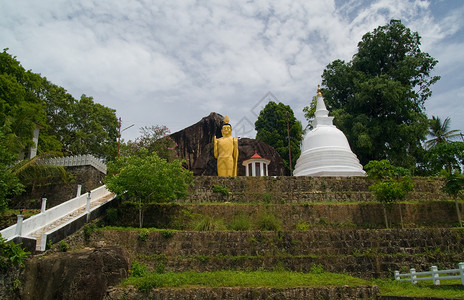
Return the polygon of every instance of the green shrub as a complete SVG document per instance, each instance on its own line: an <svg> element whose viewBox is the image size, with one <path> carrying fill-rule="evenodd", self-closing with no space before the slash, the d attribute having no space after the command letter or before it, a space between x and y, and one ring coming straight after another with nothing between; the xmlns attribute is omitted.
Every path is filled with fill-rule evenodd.
<svg viewBox="0 0 464 300"><path fill-rule="evenodd" d="M269 213L265 213L263 214L262 214L258 217L257 226L259 230L268 231L281 231L282 229L282 224L281 220L276 217L275 215Z"/></svg>
<svg viewBox="0 0 464 300"><path fill-rule="evenodd" d="M192 226L193 230L200 231L221 231L226 229L226 228L222 219L218 219L207 216L202 216L202 215L194 220L193 219Z"/></svg>
<svg viewBox="0 0 464 300"><path fill-rule="evenodd" d="M59 242L59 250L62 252L66 252L68 251L70 247L68 243L63 240Z"/></svg>
<svg viewBox="0 0 464 300"><path fill-rule="evenodd" d="M111 225L115 225L117 223L118 219L118 209L114 208L108 208L106 212L106 217L107 223Z"/></svg>
<svg viewBox="0 0 464 300"><path fill-rule="evenodd" d="M161 234L164 238L168 239L174 236L175 232L171 230L163 230L162 232L161 230Z"/></svg>
<svg viewBox="0 0 464 300"><path fill-rule="evenodd" d="M146 229L142 229L139 234L139 239L144 242L147 241L149 235L149 231Z"/></svg>
<svg viewBox="0 0 464 300"><path fill-rule="evenodd" d="M230 193L228 188L227 187L215 184L214 186L213 184L212 190L214 193L218 193L223 196L228 196L229 194Z"/></svg>
<svg viewBox="0 0 464 300"><path fill-rule="evenodd" d="M271 203L272 197L272 193L267 192L263 194L263 202L267 204Z"/></svg>
<svg viewBox="0 0 464 300"><path fill-rule="evenodd" d="M85 241L88 241L90 238L92 234L95 230L96 229L96 225L94 224L87 224L89 225L85 225L83 229L84 237Z"/></svg>
<svg viewBox="0 0 464 300"><path fill-rule="evenodd" d="M328 225L329 223L327 219L327 218L322 217L319 219L319 223L322 225Z"/></svg>
<svg viewBox="0 0 464 300"><path fill-rule="evenodd" d="M146 265L142 264L144 263L139 263L138 261L134 261L132 264L132 269L131 267L130 275L133 277L141 277L145 276L147 272L146 269Z"/></svg>
<svg viewBox="0 0 464 300"><path fill-rule="evenodd" d="M313 264L311 268L311 273L314 274L320 274L324 273L324 270L321 264Z"/></svg>
<svg viewBox="0 0 464 300"><path fill-rule="evenodd" d="M20 244L16 244L12 241L8 242L0 236L0 269L4 269L8 267L13 265L18 266L24 266L24 260L30 253L21 248Z"/></svg>
<svg viewBox="0 0 464 300"><path fill-rule="evenodd" d="M249 216L243 214L239 214L233 218L232 222L229 227L230 227L231 230L238 231L246 231L250 230L252 226L252 222Z"/></svg>
<svg viewBox="0 0 464 300"><path fill-rule="evenodd" d="M309 224L305 222L300 219L296 225L296 230L299 231L306 231L310 229L310 224Z"/></svg>
<svg viewBox="0 0 464 300"><path fill-rule="evenodd" d="M156 266L155 272L158 274L164 274L166 272L165 267L165 262L163 261L159 261L157 265Z"/></svg>

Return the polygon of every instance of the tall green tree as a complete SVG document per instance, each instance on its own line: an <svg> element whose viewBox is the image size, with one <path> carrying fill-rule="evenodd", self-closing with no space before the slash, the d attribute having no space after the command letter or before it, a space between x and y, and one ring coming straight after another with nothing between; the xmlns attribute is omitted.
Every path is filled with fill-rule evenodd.
<svg viewBox="0 0 464 300"><path fill-rule="evenodd" d="M8 149L6 141L7 137L6 130L7 132L6 126L1 126L0 129L0 147L0 214L7 208L8 203L12 197L20 193L24 190L24 186L20 183L18 177L11 171L10 167L16 160L16 155Z"/></svg>
<svg viewBox="0 0 464 300"><path fill-rule="evenodd" d="M80 100L76 100L63 88L53 84L44 77L29 70L25 70L17 59L11 55L4 49L0 56L0 127L7 123L11 131L8 147L15 153L19 154L32 145L32 132L38 125L41 129L38 147L39 153L58 151L67 155L90 154L109 160L116 156L118 131L118 121L114 110L94 102L92 97L82 95Z"/></svg>
<svg viewBox="0 0 464 300"><path fill-rule="evenodd" d="M9 140L10 144L8 146L13 152L18 154L23 151L28 147L32 145L32 133L36 126L45 126L46 122L46 118L45 105L41 98L41 93L40 84L41 80L40 76L24 69L19 62L14 57L7 53L8 49L4 49L0 56L0 126L7 125L11 134L10 137L14 136L14 138Z"/></svg>
<svg viewBox="0 0 464 300"><path fill-rule="evenodd" d="M153 125L151 126L147 126L140 128L140 136L135 139L134 141L130 140L128 142L121 145L121 155L134 155L138 153L144 149L148 150L148 153L152 153L155 152L160 157L165 159L170 162L178 158L177 156L176 149L177 145L173 139L169 136L170 130L166 126L158 125Z"/></svg>
<svg viewBox="0 0 464 300"><path fill-rule="evenodd" d="M445 143L444 142L436 144L426 151L426 167L428 170L428 175L438 175L442 170L446 170L447 173L451 173L454 169L455 170L461 171L461 167L464 163L464 144L461 142L449 142Z"/></svg>
<svg viewBox="0 0 464 300"><path fill-rule="evenodd" d="M450 130L450 118L448 117L442 122L439 117L432 116L432 119L429 120L429 129L428 134L430 138L426 141L426 146L430 148L440 143L446 143L451 141L456 138L460 135L459 130Z"/></svg>
<svg viewBox="0 0 464 300"><path fill-rule="evenodd" d="M69 126L68 134L62 137L63 146L65 151L74 155L81 154L92 154L98 157L110 160L116 156L117 148L118 128L119 124L114 110L94 102L92 97L82 95L79 101L77 101L71 107L71 114L73 122Z"/></svg>
<svg viewBox="0 0 464 300"><path fill-rule="evenodd" d="M292 110L289 106L279 102L278 104L272 101L270 101L261 111L255 124L255 129L257 132L256 139L265 142L274 148L282 158L288 171L290 171L289 138L288 132L290 132L290 144L292 168L295 166L296 162L300 155L300 146L303 131L301 122L296 119Z"/></svg>
<svg viewBox="0 0 464 300"><path fill-rule="evenodd" d="M364 165L371 160L387 159L398 165L411 168L415 166L416 160L415 156L422 147L421 143L425 138L428 126L427 118L423 110L425 101L431 94L430 86L439 80L439 76L432 76L431 72L438 61L420 49L420 35L416 32L412 32L398 20L391 20L389 24L379 27L363 36L362 41L358 43L358 51L348 63L337 59L329 64L323 72L323 93L327 107L335 115L334 124L345 133L353 150Z"/></svg>
<svg viewBox="0 0 464 300"><path fill-rule="evenodd" d="M374 182L369 186L369 190L375 195L377 201L378 201L383 205L384 217L386 228L389 228L388 216L387 211L391 212L392 204L404 199L407 195L414 188L414 184L408 170L404 168L395 166L385 159L380 161L371 161L364 167L367 173L368 179L372 179ZM401 226L404 227L403 224L401 205L399 205L399 211Z"/></svg>
<svg viewBox="0 0 464 300"><path fill-rule="evenodd" d="M181 160L176 160L172 162L168 162L164 159L160 158L155 152L149 154L146 148L134 155L118 157L115 161L108 164L108 175L105 181L109 190L117 194L121 194L125 193L130 200L136 202L139 209L139 226L143 228L143 221L144 211L147 204L153 202L159 203L164 202L171 202L177 199L184 198L188 195L188 188L193 179L193 173L183 168Z"/></svg>
<svg viewBox="0 0 464 300"><path fill-rule="evenodd" d="M459 207L458 198L461 195L464 188L464 176L456 170L451 170L450 172L446 172L444 176L444 185L441 189L454 199L458 222L460 227L464 227L461 219L461 212Z"/></svg>

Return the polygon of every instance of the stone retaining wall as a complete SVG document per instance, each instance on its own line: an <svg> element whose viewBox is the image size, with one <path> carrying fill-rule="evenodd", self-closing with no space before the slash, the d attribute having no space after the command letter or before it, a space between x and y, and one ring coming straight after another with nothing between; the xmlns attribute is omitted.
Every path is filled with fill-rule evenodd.
<svg viewBox="0 0 464 300"><path fill-rule="evenodd" d="M340 226L354 228L385 228L382 205L376 202L371 203L351 204L316 204L312 205L298 204L282 204L278 205L254 204L239 205L235 204L207 204L203 205L187 204L152 204L147 207L144 214L144 227L183 229L189 229L189 224L196 215L201 215L223 220L225 225L230 225L237 216L244 216L255 222L261 215L270 214L276 217L282 224L282 230L296 230L298 223L304 223L313 228ZM418 227L422 226L443 227L452 227L458 225L454 201L435 201L429 202L394 204L389 215L394 227L401 227L399 213L399 205L401 205L404 227ZM123 202L118 208L117 218L110 225L134 227L138 227L138 210L133 203Z"/></svg>
<svg viewBox="0 0 464 300"><path fill-rule="evenodd" d="M98 243L103 240L106 244L117 245L126 249L133 259L144 262L152 270L162 268L168 271L208 271L226 269L250 270L283 268L294 271L309 272L314 264L321 264L326 271L345 273L364 278L383 277L391 277L393 271L414 267L418 270L428 270L431 265L440 265L440 268L454 268L457 263L462 260L462 249L464 249L464 229L407 229L402 230L321 230L281 232L168 232L151 231L145 238L140 238L140 231L130 231L108 230L98 231L92 238L91 243Z"/></svg>
<svg viewBox="0 0 464 300"><path fill-rule="evenodd" d="M330 287L324 288L310 287L274 288L260 287L256 288L248 287L195 288L161 289L157 289L147 292L142 292L135 289L123 289L113 288L108 291L105 300L127 299L130 300L154 299L158 300L179 299L202 299L206 300L211 299L251 299L255 300L266 299L340 299L376 299L379 291L377 286L365 286L353 287L343 286L341 287Z"/></svg>
<svg viewBox="0 0 464 300"><path fill-rule="evenodd" d="M372 201L376 200L367 188L372 183L364 178L354 177L355 178L330 177L239 177L231 178L202 176L204 177L194 177L194 185L189 196L184 202L196 203L207 202L245 202L294 203L319 202L325 201L332 202L351 202ZM415 186L414 191L409 194L406 200L423 200L423 201L448 199L449 197L441 191L442 184L442 180L437 178L414 178ZM230 191L229 195L225 196L211 191L214 185L225 187Z"/></svg>

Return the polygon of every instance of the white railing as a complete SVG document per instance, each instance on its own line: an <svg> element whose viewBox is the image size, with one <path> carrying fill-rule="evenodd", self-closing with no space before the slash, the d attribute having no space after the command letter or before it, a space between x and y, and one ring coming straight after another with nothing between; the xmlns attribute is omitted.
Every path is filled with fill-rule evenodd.
<svg viewBox="0 0 464 300"><path fill-rule="evenodd" d="M62 157L58 157L45 159L41 159L40 162L44 164L62 166L79 166L88 165L92 166L106 175L107 169L105 164L92 155L78 155L76 156Z"/></svg>
<svg viewBox="0 0 464 300"><path fill-rule="evenodd" d="M21 222L19 233L17 229L18 224L13 225L5 229L0 231L2 237L7 240L11 240L17 236L28 237L32 233L49 224L61 218L79 208L87 205L88 192L79 196L51 208L29 218ZM90 194L91 199L95 200L109 193L105 185L103 185L91 191Z"/></svg>
<svg viewBox="0 0 464 300"><path fill-rule="evenodd" d="M431 271L423 272L416 272L414 268L411 268L409 273L401 274L398 271L394 271L395 280L402 281L409 281L413 284L415 284L419 281L432 280L434 285L440 285L440 280L460 279L463 286L464 284L464 263L462 262L458 264L458 269L440 270L435 266L431 266ZM448 276L440 276L440 274L445 274ZM407 278L401 278L405 276ZM456 275L449 275L454 274Z"/></svg>

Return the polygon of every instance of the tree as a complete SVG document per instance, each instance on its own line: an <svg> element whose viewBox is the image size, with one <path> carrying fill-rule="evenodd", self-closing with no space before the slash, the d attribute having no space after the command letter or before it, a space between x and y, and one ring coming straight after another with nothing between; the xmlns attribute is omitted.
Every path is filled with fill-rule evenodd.
<svg viewBox="0 0 464 300"><path fill-rule="evenodd" d="M143 225L143 216L146 204L153 202L159 203L164 202L170 202L187 196L188 192L188 188L192 181L193 177L193 173L183 168L181 160L176 160L172 162L168 162L164 159L160 158L155 152L148 154L148 150L145 149L140 151L137 155L123 156L118 157L115 161L108 164L108 175L106 179L106 184L109 190L119 195L126 194L128 198L137 203L139 211L139 223L140 229Z"/></svg>
<svg viewBox="0 0 464 300"><path fill-rule="evenodd" d="M65 151L74 155L81 154L92 154L98 157L108 160L112 160L117 154L118 120L114 110L97 103L94 103L93 98L82 95L79 101L71 106L71 114L73 119L73 123L69 125L69 130L67 135L63 137L62 141Z"/></svg>
<svg viewBox="0 0 464 300"><path fill-rule="evenodd" d="M176 150L177 145L173 139L169 136L170 130L165 126L155 125L147 126L140 128L140 136L133 141L129 140L128 142L121 145L121 155L133 155L139 153L142 149L146 149L149 154L155 152L160 157L170 161L177 159L177 155Z"/></svg>
<svg viewBox="0 0 464 300"><path fill-rule="evenodd" d="M0 141L2 141L0 144L0 213L2 213L7 207L9 200L14 196L20 193L24 190L24 186L20 183L18 178L13 173L10 169L10 167L16 160L16 155L7 148L7 143L3 142L7 140L5 132L6 131L5 126L0 127Z"/></svg>
<svg viewBox="0 0 464 300"><path fill-rule="evenodd" d="M70 155L87 154L92 154L98 157L110 160L116 156L118 130L118 121L114 110L94 102L92 98L82 94L80 100L76 100L63 88L53 84L39 74L24 69L16 58L7 53L7 48L0 55L0 126L8 123L12 133L9 146L12 151L19 154L32 145L32 132L38 126L42 129L39 136L38 153L57 151Z"/></svg>
<svg viewBox="0 0 464 300"><path fill-rule="evenodd" d="M378 201L383 205L384 217L386 228L389 228L389 224L387 214L387 208L390 212L392 204L405 198L410 191L414 188L414 183L411 178L407 169L400 167L393 166L389 161L385 160L379 161L371 161L364 167L368 175L367 179L373 179L374 183L369 186L369 190L375 195L377 201ZM399 205L401 225L403 229L403 223L401 205Z"/></svg>
<svg viewBox="0 0 464 300"><path fill-rule="evenodd" d="M315 116L316 109L317 103L317 97L315 96L313 96L310 105L303 108L304 115L308 123L307 128L306 126L305 130L307 129L311 130L313 129L312 122Z"/></svg>
<svg viewBox="0 0 464 300"><path fill-rule="evenodd" d="M446 143L459 136L459 130L449 130L450 123L450 119L448 116L442 123L439 117L432 116L432 118L429 122L429 129L428 134L431 138L426 142L426 146L429 148L434 146L440 143Z"/></svg>
<svg viewBox="0 0 464 300"><path fill-rule="evenodd" d="M460 227L463 227L463 224L461 220L461 213L459 207L458 201L458 197L462 192L464 188L464 179L463 175L456 171L450 171L445 174L444 179L445 180L444 185L441 189L454 199L457 214L458 222Z"/></svg>
<svg viewBox="0 0 464 300"><path fill-rule="evenodd" d="M437 143L429 149L427 150L426 154L428 174L431 175L437 175L443 170L449 173L455 170L461 171L461 167L464 163L464 144L461 142L440 142L442 143Z"/></svg>
<svg viewBox="0 0 464 300"><path fill-rule="evenodd" d="M16 59L7 53L7 48L0 55L0 126L7 125L11 133L8 148L14 153L19 154L32 145L32 133L37 125L44 126L46 113L45 114L44 104L40 97L40 76L24 69Z"/></svg>
<svg viewBox="0 0 464 300"><path fill-rule="evenodd" d="M415 166L416 160L415 155L422 148L421 141L425 139L428 125L427 118L423 111L425 101L431 94L430 86L438 80L439 76L432 76L431 72L437 63L435 59L420 50L420 37L417 32L412 32L397 20L392 20L385 26L381 26L363 36L362 41L358 43L358 51L350 62L336 60L329 64L323 72L323 93L327 107L333 113L335 125L344 132L353 150L364 165L371 160L387 159L398 165L411 168Z"/></svg>
<svg viewBox="0 0 464 300"><path fill-rule="evenodd" d="M302 131L303 133L301 122L296 119L292 110L289 106L279 102L278 104L272 101L270 101L261 111L255 124L255 129L257 132L256 139L264 142L273 147L279 154L282 158L287 169L290 170L289 149L289 139L288 128L290 132L290 140L291 158L292 166L295 166L297 160L300 155L300 145L302 138Z"/></svg>

